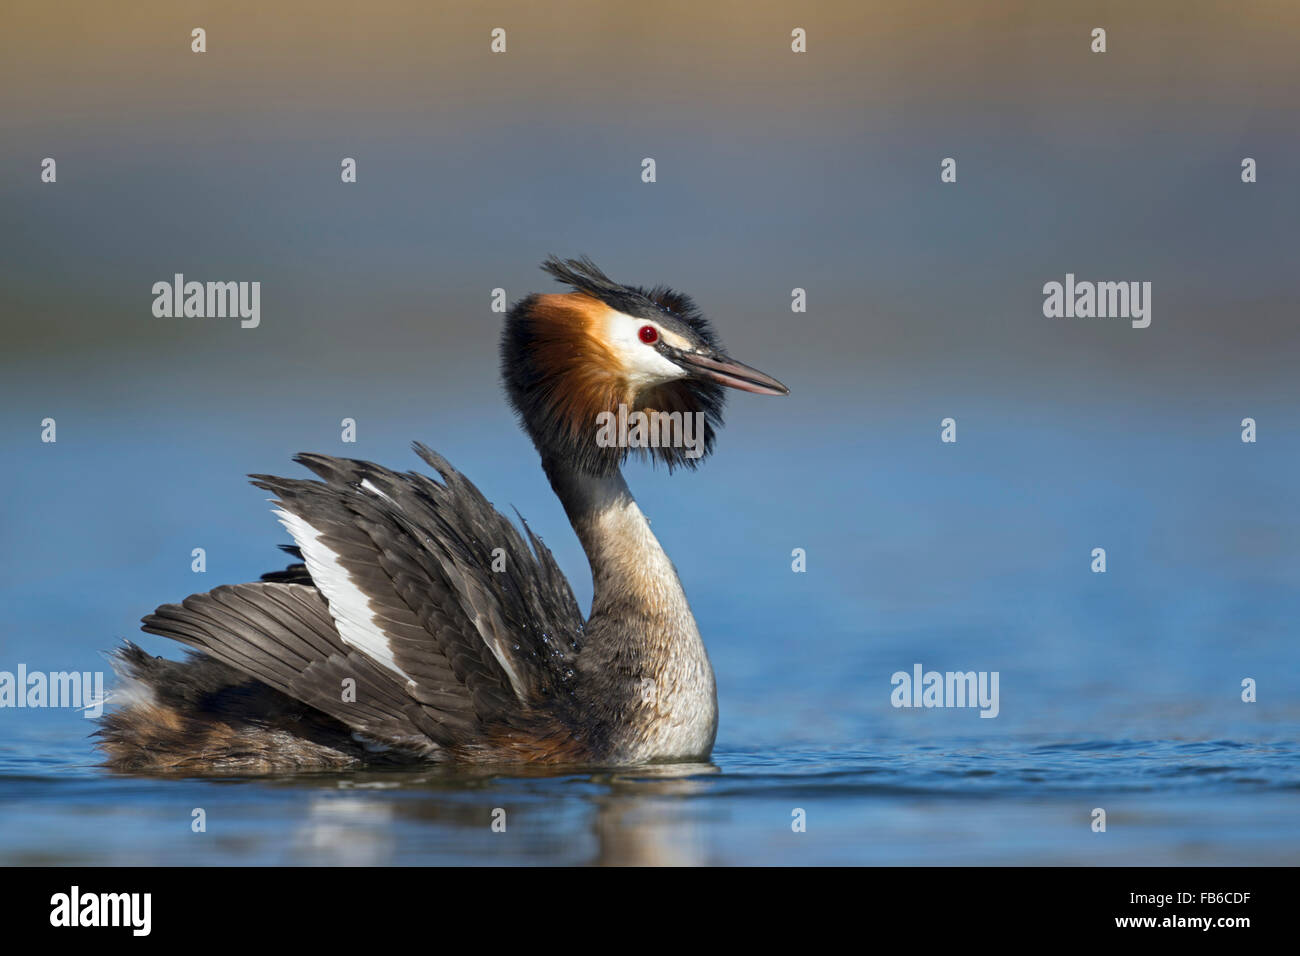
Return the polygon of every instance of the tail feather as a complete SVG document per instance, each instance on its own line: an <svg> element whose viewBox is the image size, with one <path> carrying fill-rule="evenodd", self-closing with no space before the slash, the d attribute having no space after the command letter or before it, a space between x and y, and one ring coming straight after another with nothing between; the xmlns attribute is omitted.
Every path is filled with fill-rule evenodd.
<svg viewBox="0 0 1300 956"><path fill-rule="evenodd" d="M122 685L113 695L114 708L103 718L97 734L108 767L117 771L184 774L291 772L306 769L344 769L360 765L366 758L365 749L342 723L302 704L210 657L194 653L184 662L150 656L134 643L127 642L112 657Z"/></svg>

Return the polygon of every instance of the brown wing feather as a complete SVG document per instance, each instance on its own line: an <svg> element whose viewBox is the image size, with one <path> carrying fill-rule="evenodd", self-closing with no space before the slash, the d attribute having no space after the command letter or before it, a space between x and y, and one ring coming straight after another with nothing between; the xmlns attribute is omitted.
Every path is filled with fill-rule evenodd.
<svg viewBox="0 0 1300 956"><path fill-rule="evenodd" d="M436 716L464 702L484 729L497 726L531 729L544 714L564 722L576 709L572 704L573 665L581 639L582 619L573 594L549 551L529 530L527 542L516 527L492 507L473 484L430 449L418 444L415 450L440 473L441 483L419 473L400 474L367 462L307 453L296 458L322 478L322 482L255 476L255 484L276 494L280 507L309 523L366 600L397 665L414 680L413 696Z"/></svg>

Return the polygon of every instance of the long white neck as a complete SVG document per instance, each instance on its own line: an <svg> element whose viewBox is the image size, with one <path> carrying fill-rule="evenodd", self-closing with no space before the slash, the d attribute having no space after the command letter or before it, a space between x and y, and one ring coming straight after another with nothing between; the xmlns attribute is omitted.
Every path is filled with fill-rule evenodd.
<svg viewBox="0 0 1300 956"><path fill-rule="evenodd" d="M593 578L593 602L578 663L587 702L612 736L611 747L619 757L637 760L703 758L711 750L717 723L716 691L712 668L678 576L619 472L602 478L578 472L544 454L542 464L587 554Z"/></svg>

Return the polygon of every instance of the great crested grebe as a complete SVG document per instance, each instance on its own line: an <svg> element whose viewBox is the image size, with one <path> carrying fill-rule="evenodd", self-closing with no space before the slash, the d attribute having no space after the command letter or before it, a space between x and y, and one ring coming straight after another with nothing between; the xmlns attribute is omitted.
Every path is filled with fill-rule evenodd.
<svg viewBox="0 0 1300 956"><path fill-rule="evenodd" d="M98 733L110 768L125 771L239 773L344 768L391 762L493 761L605 766L707 759L716 736L717 706L713 671L679 579L622 478L621 465L632 450L668 465L693 467L712 449L726 386L760 394L788 395L782 383L726 356L709 325L689 298L665 288L642 289L615 284L590 261L550 258L541 267L573 291L527 296L508 312L501 342L501 367L508 396L588 557L595 590L587 621L549 551L525 524L524 536L442 457L418 443L414 449L442 477L440 482L415 472L400 474L368 462L311 454L296 457L322 481L254 475L254 485L272 492L298 562L255 583L226 586L159 608L143 620L143 630L196 647L184 663L155 658L128 641L114 659L125 685ZM694 447L671 441L647 448L599 437L603 423L635 413L676 413L703 426Z"/></svg>

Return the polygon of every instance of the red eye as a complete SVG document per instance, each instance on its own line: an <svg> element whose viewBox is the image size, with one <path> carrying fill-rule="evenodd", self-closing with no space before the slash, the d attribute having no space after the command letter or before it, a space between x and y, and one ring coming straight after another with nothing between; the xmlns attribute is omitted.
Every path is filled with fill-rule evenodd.
<svg viewBox="0 0 1300 956"><path fill-rule="evenodd" d="M646 344L653 344L658 340L659 336L657 329L649 325L641 327L638 334L641 341Z"/></svg>

